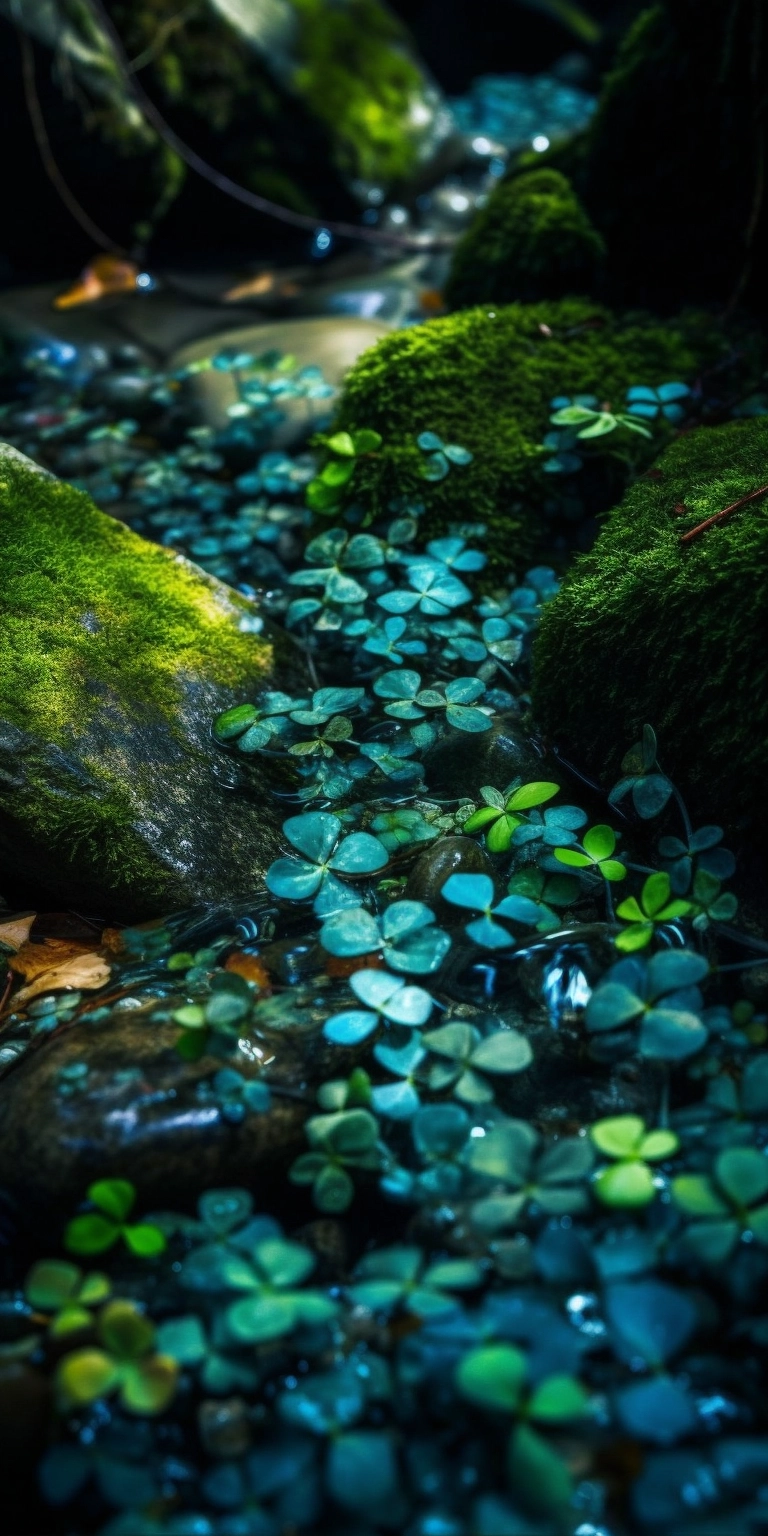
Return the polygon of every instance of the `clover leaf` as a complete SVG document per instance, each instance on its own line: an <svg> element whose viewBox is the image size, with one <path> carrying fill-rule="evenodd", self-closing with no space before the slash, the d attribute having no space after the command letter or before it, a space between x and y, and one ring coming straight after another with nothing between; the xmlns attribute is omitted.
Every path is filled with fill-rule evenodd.
<svg viewBox="0 0 768 1536"><path fill-rule="evenodd" d="M594 989L586 1005L585 1020L588 1031L598 1034L620 1030L630 1025L639 1025L638 1049L643 1056L666 1061L682 1060L702 1049L708 1037L707 1027L700 1017L702 998L697 984L708 972L708 963L703 957L688 950L668 950L656 955L647 963L637 960L625 960L612 967Z"/></svg>
<svg viewBox="0 0 768 1536"><path fill-rule="evenodd" d="M435 926L434 912L421 902L397 901L387 907L381 917L375 918L361 907L336 913L326 920L320 932L320 943L332 954L345 957L381 951L387 964L397 971L428 974L438 969L451 945L450 936Z"/></svg>
<svg viewBox="0 0 768 1536"><path fill-rule="evenodd" d="M407 567L405 574L410 591L400 588L385 593L377 598L378 604L392 614L405 614L417 608L423 615L441 618L455 608L462 606L471 599L471 592L460 579L452 575L438 562L421 559L416 560Z"/></svg>
<svg viewBox="0 0 768 1536"><path fill-rule="evenodd" d="M93 1319L90 1308L104 1301L110 1295L111 1283L107 1276L96 1271L84 1275L78 1267L65 1261L41 1260L33 1265L25 1280L24 1291L26 1299L37 1312L52 1314L48 1323L50 1333L55 1337L90 1325Z"/></svg>
<svg viewBox="0 0 768 1536"><path fill-rule="evenodd" d="M337 1214L347 1209L354 1195L354 1185L347 1171L349 1167L371 1170L379 1169L381 1158L378 1143L378 1127L375 1118L367 1110L358 1108L310 1118L304 1129L312 1150L299 1156L290 1169L289 1177L293 1183L312 1185L314 1204L324 1213Z"/></svg>
<svg viewBox="0 0 768 1536"><path fill-rule="evenodd" d="M472 1223L485 1233L495 1233L518 1222L527 1205L532 1202L549 1214L565 1215L584 1210L589 1202L583 1183L594 1164L594 1152L587 1137L562 1137L543 1146L537 1132L525 1120L499 1119L482 1136L472 1140L466 1160L471 1171L496 1184L504 1185L511 1193L491 1193L476 1201L472 1208Z"/></svg>
<svg viewBox="0 0 768 1536"><path fill-rule="evenodd" d="M672 1183L673 1200L680 1210L693 1219L685 1234L686 1246L693 1255L708 1265L716 1265L727 1261L743 1234L749 1234L761 1246L768 1247L768 1160L763 1152L747 1147L730 1147L718 1154L711 1176L689 1173L679 1175Z"/></svg>
<svg viewBox="0 0 768 1536"><path fill-rule="evenodd" d="M443 899L454 905L480 912L482 916L467 924L465 932L477 944L490 949L510 948L515 942L513 936L496 919L500 917L527 925L537 925L541 920L541 910L534 902L523 896L509 894L494 906L494 885L489 875L453 874L442 887Z"/></svg>
<svg viewBox="0 0 768 1536"><path fill-rule="evenodd" d="M99 1346L76 1350L62 1359L57 1370L57 1385L66 1404L80 1408L118 1391L122 1406L129 1412L150 1416L164 1411L175 1393L178 1371L177 1363L171 1357L154 1352L155 1328L132 1302L116 1300L107 1304L100 1312L97 1325Z"/></svg>
<svg viewBox="0 0 768 1536"><path fill-rule="evenodd" d="M122 1239L131 1252L140 1257L153 1257L162 1252L167 1244L162 1231L152 1223L129 1223L127 1219L135 1203L136 1189L130 1182L118 1179L98 1180L88 1187L87 1198L97 1211L76 1216L67 1225L64 1236L65 1247L72 1253L87 1255L105 1252Z"/></svg>
<svg viewBox="0 0 768 1536"><path fill-rule="evenodd" d="M657 739L652 727L646 724L643 728L642 740L631 747L621 763L623 776L611 791L608 798L609 804L616 805L631 791L635 809L640 817L645 820L652 819L663 811L674 791L672 783L659 769L657 761Z"/></svg>
<svg viewBox="0 0 768 1536"><path fill-rule="evenodd" d="M433 1004L430 994L419 987L410 986L386 971L370 969L356 972L350 977L349 984L358 999L365 1005L363 1009L348 1010L327 1019L323 1031L326 1038L339 1045L356 1045L369 1036L382 1022L415 1027L423 1025L430 1016Z"/></svg>
<svg viewBox="0 0 768 1536"><path fill-rule="evenodd" d="M226 1327L231 1338L238 1343L263 1343L282 1336L303 1324L312 1325L332 1321L338 1310L336 1303L320 1291L299 1289L315 1267L315 1257L306 1247L277 1236L268 1236L256 1241L250 1248L247 1259L231 1261L227 1274L228 1286L249 1293L229 1305L226 1315Z"/></svg>
<svg viewBox="0 0 768 1536"><path fill-rule="evenodd" d="M565 1424L583 1417L588 1410L588 1395L577 1379L566 1374L550 1375L532 1387L527 1384L528 1364L524 1354L512 1345L501 1343L484 1345L472 1350L461 1359L456 1371L456 1384L460 1393L475 1405L496 1412L513 1415L516 1421L511 1433L507 1451L507 1471L513 1489L534 1512L546 1515L562 1516L572 1497L573 1481L565 1463L534 1425L546 1427Z"/></svg>
<svg viewBox="0 0 768 1536"><path fill-rule="evenodd" d="M341 908L359 905L358 896L338 878L339 874L352 878L368 875L382 869L388 860L387 851L376 837L360 832L343 837L343 823L334 815L323 811L288 818L283 824L283 830L289 842L303 858L281 858L270 865L266 877L267 888L276 896L291 901L313 900L314 912L324 917Z"/></svg>
<svg viewBox="0 0 768 1536"><path fill-rule="evenodd" d="M627 872L625 865L612 857L616 847L617 838L613 828L602 824L590 828L584 836L581 847L559 846L554 849L554 859L568 867L593 870L600 873L606 881L613 882L623 880Z"/></svg>
<svg viewBox="0 0 768 1536"><path fill-rule="evenodd" d="M523 813L546 802L559 792L560 786L550 782L533 782L518 787L505 796L491 787L485 787L480 791L486 805L471 814L463 828L464 832L470 835L478 831L485 832L488 849L493 852L504 852L510 847L514 832L528 820Z"/></svg>
<svg viewBox="0 0 768 1536"><path fill-rule="evenodd" d="M623 952L634 952L649 945L658 925L689 914L693 910L691 903L680 898L671 899L671 880L667 872L658 872L651 875L645 880L639 900L634 897L627 898L616 908L616 915L630 925L615 938L616 947Z"/></svg>
<svg viewBox="0 0 768 1536"><path fill-rule="evenodd" d="M422 639L409 639L407 621L396 614L385 620L381 628L372 627L368 632L363 643L363 650L385 659L396 666L401 666L405 656L426 655L427 647Z"/></svg>
<svg viewBox="0 0 768 1536"><path fill-rule="evenodd" d="M421 1038L424 1046L442 1060L429 1071L429 1086L434 1092L450 1086L455 1097L471 1105L493 1102L494 1090L484 1075L510 1075L524 1070L533 1061L533 1053L529 1043L519 1031L512 1029L498 1030L483 1036L477 1027L457 1020L425 1033Z"/></svg>
<svg viewBox="0 0 768 1536"><path fill-rule="evenodd" d="M391 1045L385 1042L376 1042L373 1053L376 1061L396 1077L397 1081L378 1084L370 1090L370 1103L375 1112L393 1120L402 1121L410 1120L420 1108L420 1070L428 1055L416 1030L411 1030L409 1038L404 1045Z"/></svg>
<svg viewBox="0 0 768 1536"><path fill-rule="evenodd" d="M598 1172L593 1186L598 1197L605 1205L620 1209L631 1209L645 1206L653 1200L656 1190L653 1169L648 1165L671 1157L679 1148L679 1139L674 1132L664 1129L647 1131L645 1121L637 1115L622 1115L599 1120L590 1129L590 1136L598 1150L617 1161Z"/></svg>
<svg viewBox="0 0 768 1536"><path fill-rule="evenodd" d="M422 1250L415 1246L400 1246L376 1250L362 1259L356 1269L354 1282L349 1289L350 1299L357 1305L389 1313L400 1307L421 1317L430 1318L454 1311L458 1303L450 1292L474 1289L481 1284L484 1277L481 1267L472 1260L452 1259L426 1264Z"/></svg>

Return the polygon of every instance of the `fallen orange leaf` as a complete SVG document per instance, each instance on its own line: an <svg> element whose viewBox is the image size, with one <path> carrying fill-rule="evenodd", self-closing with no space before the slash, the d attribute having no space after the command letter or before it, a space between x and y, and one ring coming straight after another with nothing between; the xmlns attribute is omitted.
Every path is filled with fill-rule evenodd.
<svg viewBox="0 0 768 1536"><path fill-rule="evenodd" d="M85 267L78 280L68 289L53 300L54 308L65 309L93 302L106 295L135 292L139 269L135 263L109 255L102 255L97 257Z"/></svg>
<svg viewBox="0 0 768 1536"><path fill-rule="evenodd" d="M248 981L256 984L262 992L271 992L270 976L263 963L258 956L242 951L235 951L229 955L224 965L224 969L239 975Z"/></svg>
<svg viewBox="0 0 768 1536"><path fill-rule="evenodd" d="M9 950L18 951L28 941L30 930L35 920L36 914L30 913L17 916L7 922L0 925L0 944Z"/></svg>

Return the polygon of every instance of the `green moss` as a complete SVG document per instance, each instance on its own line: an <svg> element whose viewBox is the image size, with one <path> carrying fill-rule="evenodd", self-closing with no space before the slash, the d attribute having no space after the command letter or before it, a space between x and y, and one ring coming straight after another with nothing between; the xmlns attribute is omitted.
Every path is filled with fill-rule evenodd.
<svg viewBox="0 0 768 1536"><path fill-rule="evenodd" d="M348 376L336 418L336 428L377 430L385 441L380 453L359 465L353 489L365 507L377 515L385 513L394 497L421 497L427 506L426 529L430 535L454 521L479 520L488 523L491 558L508 569L529 557L541 539L543 507L552 494L552 478L542 471L541 443L548 427L552 396L595 391L601 398L621 404L626 387L634 383L656 385L671 379L692 380L704 360L713 361L727 349L714 328L705 321L685 317L672 324L624 323L605 309L584 299L466 311L388 336L361 357ZM469 467L452 469L445 480L433 484L423 478L424 456L415 444L418 434L428 429L471 450L475 458ZM628 452L659 451L633 434L633 440L612 450L613 493L602 505L609 506L626 484Z"/></svg>
<svg viewBox="0 0 768 1536"><path fill-rule="evenodd" d="M300 20L299 50L302 62L294 77L294 87L315 117L328 129L335 143L338 165L346 174L387 183L406 177L413 170L416 158L416 141L409 115L413 102L424 92L424 78L404 47L406 36L396 19L374 0L292 0Z"/></svg>
<svg viewBox="0 0 768 1536"><path fill-rule="evenodd" d="M0 684L0 701L8 719L25 731L44 722L50 739L66 746L69 735L89 718L95 707L94 686L118 690L123 701L134 701L137 712L152 708L166 714L179 702L179 677L203 674L225 685L233 685L254 662L254 636L238 634L231 618L213 598L201 573L171 552L149 543L97 509L86 495L4 458L0 460L0 515L3 537L4 592L3 609L4 662ZM265 673L271 661L271 647L261 642Z"/></svg>
<svg viewBox="0 0 768 1536"><path fill-rule="evenodd" d="M565 177L553 169L532 170L498 186L472 223L455 250L444 294L451 309L489 302L529 301L591 291L605 247Z"/></svg>
<svg viewBox="0 0 768 1536"><path fill-rule="evenodd" d="M582 765L610 784L616 776L621 757L646 721L658 731L661 761L700 813L716 821L750 820L764 842L768 829L764 783L768 741L768 668L763 632L768 602L768 498L757 500L683 546L679 535L768 481L768 420L756 419L693 432L678 439L659 460L660 478L638 482L609 518L591 554L579 558L558 596L546 609L535 649L534 708L538 724ZM679 503L688 508L684 516L674 512Z"/></svg>
<svg viewBox="0 0 768 1536"><path fill-rule="evenodd" d="M0 455L0 512L4 571L0 613L4 660L0 676L0 821L0 846L9 857L22 829L33 865L43 864L42 883L52 884L51 869L69 870L73 892L98 886L114 895L116 904L156 910L184 892L140 826L139 804L150 805L157 794L185 794L184 772L196 750L188 729L190 716L208 718L246 684L251 689L272 667L272 645L238 628L241 599L226 600L219 585L171 552L150 544L98 510L83 493Z"/></svg>

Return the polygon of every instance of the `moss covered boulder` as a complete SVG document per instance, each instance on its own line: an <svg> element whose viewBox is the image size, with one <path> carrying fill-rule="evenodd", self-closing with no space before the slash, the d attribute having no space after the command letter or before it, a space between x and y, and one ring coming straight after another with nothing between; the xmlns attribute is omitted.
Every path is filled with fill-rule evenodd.
<svg viewBox="0 0 768 1536"><path fill-rule="evenodd" d="M768 831L765 766L768 755L768 670L764 632L768 601L768 496L756 498L685 543L680 536L768 483L768 419L758 419L695 431L680 438L661 458L653 477L638 482L611 516L591 553L578 559L557 598L546 608L535 650L534 715L550 738L609 785L617 778L621 757L648 721L658 734L660 760L700 815L735 826L748 826L765 847Z"/></svg>
<svg viewBox="0 0 768 1536"><path fill-rule="evenodd" d="M490 302L528 301L591 292L604 254L604 244L565 177L555 169L540 169L500 184L474 219L455 250L444 294L451 309Z"/></svg>
<svg viewBox="0 0 768 1536"><path fill-rule="evenodd" d="M556 302L468 310L388 336L361 357L348 375L336 417L337 429L373 428L384 437L381 451L360 463L353 483L355 495L372 514L383 514L396 496L422 499L429 535L454 521L479 520L488 524L490 554L497 565L513 566L531 557L542 535L542 509L553 494L553 477L543 472L542 441L548 429L552 396L588 392L619 405L629 385L693 379L704 361L715 362L728 348L709 323L685 316L673 324L625 323L589 300L567 299ZM623 492L629 456L652 458L659 448L629 433L603 456L606 508ZM472 463L454 467L438 482L425 479L426 458L416 440L426 430L472 451Z"/></svg>
<svg viewBox="0 0 768 1536"><path fill-rule="evenodd" d="M218 712L251 696L270 679L275 658L253 605L179 556L145 541L97 509L85 495L45 474L11 449L0 451L0 523L3 551L0 615L3 662L0 672L0 856L5 884L101 913L134 918L250 891L275 852L277 825L268 795L257 801L234 793L233 770L211 739L211 721Z"/></svg>
<svg viewBox="0 0 768 1536"><path fill-rule="evenodd" d="M618 301L671 308L679 304L739 299L766 313L765 265L768 258L768 198L765 194L765 168L768 161L768 114L765 109L765 82L768 77L768 33L764 0L658 0L642 9L627 32L603 84L597 111L585 135L551 154L552 161L573 176L576 190L606 241L611 291Z"/></svg>

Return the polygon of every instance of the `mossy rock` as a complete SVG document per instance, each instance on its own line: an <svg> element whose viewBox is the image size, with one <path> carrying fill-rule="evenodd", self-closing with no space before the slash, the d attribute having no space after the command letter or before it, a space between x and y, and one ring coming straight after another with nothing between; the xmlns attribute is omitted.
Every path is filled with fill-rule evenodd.
<svg viewBox="0 0 768 1536"><path fill-rule="evenodd" d="M277 849L277 817L265 793L260 801L233 793L235 770L211 738L211 721L221 710L249 698L269 681L277 658L252 604L175 553L152 545L97 509L86 495L52 478L11 449L0 450L0 523L3 545L3 584L0 602L4 662L0 674L0 858L8 891L17 885L100 914L136 918L251 891Z"/></svg>
<svg viewBox="0 0 768 1536"><path fill-rule="evenodd" d="M607 244L610 293L618 303L640 303L669 310L680 304L738 299L766 313L765 267L768 260L768 201L763 192L768 151L768 116L764 109L765 80L768 73L768 33L763 0L662 0L643 9L630 27L605 78L595 116L584 135L547 155L547 160L573 176L575 188Z"/></svg>
<svg viewBox="0 0 768 1536"><path fill-rule="evenodd" d="M768 668L762 635L768 603L768 498L759 498L683 545L681 534L768 482L768 420L760 418L684 434L659 460L658 475L638 482L609 518L592 552L578 559L559 594L545 610L535 648L534 709L537 725L575 761L610 785L618 776L621 758L647 721L656 729L661 762L700 816L735 827L748 825L764 847L768 833L765 768L768 751Z"/></svg>
<svg viewBox="0 0 768 1536"><path fill-rule="evenodd" d="M626 322L589 300L567 299L557 302L466 310L386 337L360 359L348 375L335 420L336 429L373 428L383 436L383 449L359 465L353 484L355 498L374 516L385 514L396 497L420 498L426 505L425 529L430 536L457 521L480 520L488 525L492 563L512 568L530 558L542 541L544 505L553 497L553 477L541 470L545 455L540 446L548 428L552 396L591 391L620 405L628 385L694 379L702 364L721 358L728 348L712 323L692 316L664 325L644 321ZM608 496L599 509L604 510L623 492L629 462L649 462L659 447L626 432L606 453ZM424 479L425 456L417 447L417 436L429 430L472 451L472 464L453 467L441 482Z"/></svg>
<svg viewBox="0 0 768 1536"><path fill-rule="evenodd" d="M597 233L566 178L555 169L540 169L499 184L456 247L444 293L449 307L456 309L489 302L530 301L592 291L605 248L602 237Z"/></svg>

